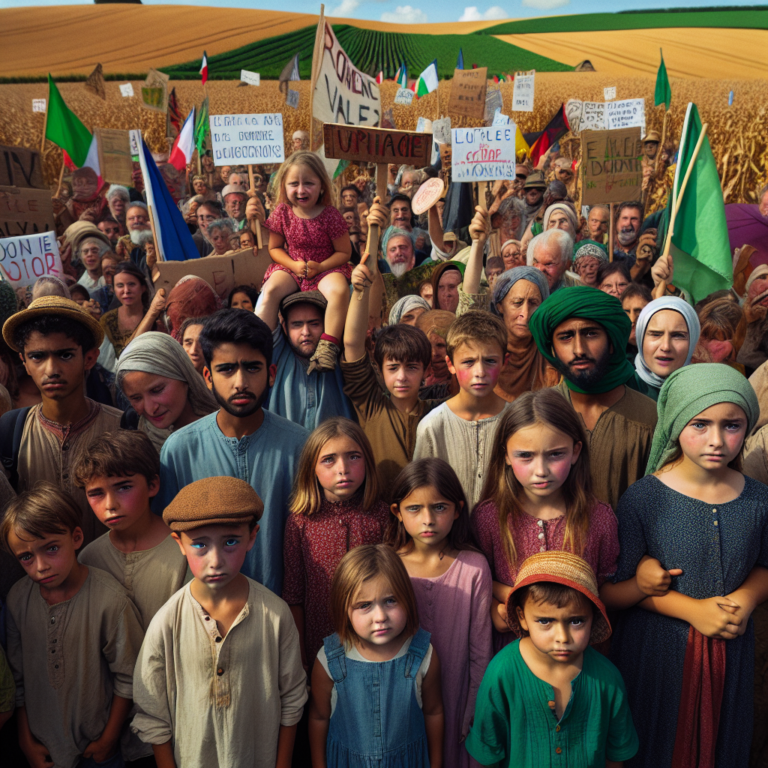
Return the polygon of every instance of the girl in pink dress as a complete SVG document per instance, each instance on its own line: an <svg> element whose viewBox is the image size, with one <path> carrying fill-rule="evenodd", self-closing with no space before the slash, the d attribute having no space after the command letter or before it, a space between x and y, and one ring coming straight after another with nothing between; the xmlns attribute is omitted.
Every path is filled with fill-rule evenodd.
<svg viewBox="0 0 768 768"><path fill-rule="evenodd" d="M394 516L386 538L396 549L411 579L417 602L420 626L431 634L431 641L441 660L444 718L445 722L443 767L448 768L467 768L478 765L469 755L464 745L474 714L477 692L492 655L490 608L492 597L492 577L486 558L470 545L468 508L461 484L451 466L441 458L427 458L410 463L397 477L390 507Z"/></svg>
<svg viewBox="0 0 768 768"><path fill-rule="evenodd" d="M345 221L332 203L332 185L322 162L313 152L300 151L292 154L281 167L277 177L278 204L264 225L270 230L269 249L273 263L266 271L256 312L261 317L276 317L278 308L283 298L297 291L319 290L328 302L325 317L325 331L311 360L309 370L331 370L335 368L349 300L349 282L353 266L349 262L352 248Z"/></svg>
<svg viewBox="0 0 768 768"><path fill-rule="evenodd" d="M493 599L494 649L498 651L518 637L507 621L507 605L520 565L531 555L549 550L567 550L585 559L596 574L599 587L616 572L619 550L617 520L611 508L594 497L591 487L586 436L576 413L560 393L551 388L522 394L508 408L499 425L491 454L492 458L481 502L474 510L472 521L477 542L488 560L493 576Z"/></svg>

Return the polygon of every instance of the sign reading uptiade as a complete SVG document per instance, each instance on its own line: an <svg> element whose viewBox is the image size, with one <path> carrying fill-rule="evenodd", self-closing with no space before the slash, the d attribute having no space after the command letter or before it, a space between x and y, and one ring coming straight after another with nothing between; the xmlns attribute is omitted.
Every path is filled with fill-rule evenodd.
<svg viewBox="0 0 768 768"><path fill-rule="evenodd" d="M421 133L338 124L323 125L325 153L326 157L333 159L369 162L380 164L396 163L401 164L410 164L420 167L429 166L432 137L431 133Z"/></svg>
<svg viewBox="0 0 768 768"><path fill-rule="evenodd" d="M587 205L618 203L640 199L642 184L642 164L641 131L639 127L615 130L587 131L581 132L583 189L582 202Z"/></svg>
<svg viewBox="0 0 768 768"><path fill-rule="evenodd" d="M487 83L487 67L465 70L455 69L451 87L448 111L451 115L472 117L478 119L483 119L485 107Z"/></svg>

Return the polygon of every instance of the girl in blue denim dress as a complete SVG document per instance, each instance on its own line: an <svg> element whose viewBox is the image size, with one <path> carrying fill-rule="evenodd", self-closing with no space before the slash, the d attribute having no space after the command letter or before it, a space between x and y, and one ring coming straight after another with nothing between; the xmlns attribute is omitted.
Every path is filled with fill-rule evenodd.
<svg viewBox="0 0 768 768"><path fill-rule="evenodd" d="M342 559L334 575L331 590L331 611L336 633L325 639L312 671L309 734L314 768L417 768L441 768L444 722L441 691L440 663L430 643L430 634L419 628L415 596L406 570L393 548L386 545L364 545L351 550Z"/></svg>

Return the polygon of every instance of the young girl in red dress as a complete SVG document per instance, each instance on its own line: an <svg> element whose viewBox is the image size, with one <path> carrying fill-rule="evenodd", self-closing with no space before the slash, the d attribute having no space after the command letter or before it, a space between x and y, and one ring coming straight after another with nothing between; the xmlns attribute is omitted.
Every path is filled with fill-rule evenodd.
<svg viewBox="0 0 768 768"><path fill-rule="evenodd" d="M270 230L269 249L273 263L266 271L256 313L261 317L275 317L282 298L297 291L319 290L328 302L325 318L325 331L311 360L309 370L331 370L335 368L349 300L349 282L353 266L349 262L352 248L345 221L332 203L332 185L322 162L313 152L300 151L292 154L281 167L277 177L278 203L264 225Z"/></svg>

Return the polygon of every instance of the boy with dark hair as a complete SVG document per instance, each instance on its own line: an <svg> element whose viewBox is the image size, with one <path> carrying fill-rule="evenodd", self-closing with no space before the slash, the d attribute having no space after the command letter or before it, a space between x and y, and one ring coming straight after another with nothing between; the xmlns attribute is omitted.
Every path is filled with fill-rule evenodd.
<svg viewBox="0 0 768 768"><path fill-rule="evenodd" d="M248 552L254 547L264 506L256 492L244 481L228 477L210 477L185 486L164 511L163 517L195 578L170 599L151 621L135 670L135 700L139 710L131 726L142 740L153 745L158 768L196 768L248 766L252 768L290 768L295 734L307 698L306 678L301 661L298 632L287 603L241 573Z"/></svg>
<svg viewBox="0 0 768 768"><path fill-rule="evenodd" d="M96 363L104 336L103 328L90 314L75 302L58 296L46 296L32 302L28 308L11 316L3 325L3 337L6 343L19 354L26 370L40 391L43 402L30 408L11 411L0 417L0 449L4 466L17 492L30 489L39 481L51 482L72 495L82 510L80 526L86 545L105 530L91 512L83 491L75 486L72 467L93 440L105 432L119 428L122 413L117 409L97 403L85 396L85 378Z"/></svg>
<svg viewBox="0 0 768 768"><path fill-rule="evenodd" d="M164 509L183 487L199 479L216 476L236 477L250 483L264 502L263 534L245 559L244 574L280 595L282 589L283 567L283 537L293 479L308 432L302 427L262 408L275 378L276 366L272 364L273 349L271 332L265 323L252 313L241 309L224 309L215 313L206 320L199 339L205 363L204 379L220 406L219 410L194 422L171 434L161 450L160 489L155 509Z"/></svg>
<svg viewBox="0 0 768 768"><path fill-rule="evenodd" d="M501 319L485 311L471 310L462 315L451 325L446 338L447 350L446 363L451 374L456 376L460 392L433 410L418 426L413 459L436 457L446 460L452 467L461 481L471 510L480 500L495 434L503 412L509 404L494 391L507 356L507 331Z"/></svg>
<svg viewBox="0 0 768 768"><path fill-rule="evenodd" d="M419 390L431 357L431 345L423 332L411 326L399 324L383 329L376 338L373 356L389 396L382 392L373 363L370 359L365 345L369 322L369 293L375 277L367 265L368 254L353 271L351 281L355 295L350 302L345 326L344 341L344 358L340 365L344 381L344 391L353 404L360 424L371 443L383 489L392 488L396 477L413 457L417 426L423 417L442 401L436 400L419 400Z"/></svg>
<svg viewBox="0 0 768 768"><path fill-rule="evenodd" d="M15 679L20 745L30 765L90 768L95 765L122 768L124 762L117 742L131 706L134 664L144 635L137 610L121 585L107 572L79 564L76 550L82 545L81 512L73 498L52 483L40 482L33 490L24 492L7 506L0 528L0 540L22 566L29 577L14 584L7 598L8 657Z"/></svg>
<svg viewBox="0 0 768 768"><path fill-rule="evenodd" d="M521 768L537 768L543 765L572 765L581 768L618 768L637 753L639 743L629 709L624 683L616 666L589 645L603 642L610 637L611 629L603 603L599 600L596 577L584 559L565 551L550 551L533 555L523 563L507 602L508 623L524 637L505 647L489 664L478 692L474 721L466 743L467 751L482 765Z"/></svg>

